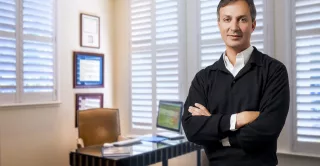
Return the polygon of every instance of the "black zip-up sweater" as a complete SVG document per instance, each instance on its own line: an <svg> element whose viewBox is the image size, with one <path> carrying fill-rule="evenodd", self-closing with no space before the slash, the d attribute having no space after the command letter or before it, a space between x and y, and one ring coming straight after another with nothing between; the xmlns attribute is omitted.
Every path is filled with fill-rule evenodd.
<svg viewBox="0 0 320 166"><path fill-rule="evenodd" d="M254 47L252 54L247 63L235 77L226 69L222 55L220 59L212 65L198 72L192 82L184 107L184 111L182 123L185 133L189 141L203 145L211 166L274 166L278 164L276 153L277 147L277 139L284 125L288 111L290 101L288 76L286 68L281 62L260 52ZM230 131L230 118L232 114L241 112L244 111L260 111L259 117L251 123L235 131ZM206 107L212 115L208 117L206 116L192 116L188 109L189 106L194 106L195 103L199 103ZM220 140L229 136L231 147L223 147Z"/></svg>

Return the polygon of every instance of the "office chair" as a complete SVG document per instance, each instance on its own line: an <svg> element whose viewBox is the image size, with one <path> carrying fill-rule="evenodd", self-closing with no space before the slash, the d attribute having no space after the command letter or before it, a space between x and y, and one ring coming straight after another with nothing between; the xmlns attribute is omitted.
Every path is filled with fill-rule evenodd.
<svg viewBox="0 0 320 166"><path fill-rule="evenodd" d="M125 139L125 138L121 136L120 128L119 111L118 109L106 108L97 108L95 109L90 109L86 110L78 111L78 133L79 139L78 137L77 144L78 148L93 145L101 145L105 143L109 143L119 141Z"/></svg>

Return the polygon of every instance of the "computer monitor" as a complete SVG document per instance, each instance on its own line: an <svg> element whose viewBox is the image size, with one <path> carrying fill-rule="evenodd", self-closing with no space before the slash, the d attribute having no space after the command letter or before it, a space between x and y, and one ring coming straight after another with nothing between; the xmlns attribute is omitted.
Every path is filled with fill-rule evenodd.
<svg viewBox="0 0 320 166"><path fill-rule="evenodd" d="M172 101L160 100L159 103L157 121L157 127L160 128L165 129L176 132L180 133L181 127L181 120L183 109L183 102L179 101Z"/></svg>

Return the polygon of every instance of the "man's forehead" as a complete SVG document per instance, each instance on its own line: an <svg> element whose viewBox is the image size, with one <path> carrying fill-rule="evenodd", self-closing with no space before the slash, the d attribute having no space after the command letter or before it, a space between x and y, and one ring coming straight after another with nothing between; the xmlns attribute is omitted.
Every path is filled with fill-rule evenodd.
<svg viewBox="0 0 320 166"><path fill-rule="evenodd" d="M227 7L220 8L220 15L225 16L223 15L235 17L244 16L250 16L250 10L248 7L247 9L243 8L236 8L238 9L233 8L229 8L226 6Z"/></svg>

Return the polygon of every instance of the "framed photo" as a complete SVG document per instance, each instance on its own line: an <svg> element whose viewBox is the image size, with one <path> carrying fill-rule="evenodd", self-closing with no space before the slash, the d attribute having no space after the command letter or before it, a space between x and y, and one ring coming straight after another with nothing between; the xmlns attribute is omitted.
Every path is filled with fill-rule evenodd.
<svg viewBox="0 0 320 166"><path fill-rule="evenodd" d="M93 53L81 52L73 52L73 82L74 88L99 88L104 87L104 54Z"/></svg>
<svg viewBox="0 0 320 166"><path fill-rule="evenodd" d="M75 105L76 110L75 111L75 127L78 127L78 112L84 110L95 108L103 108L103 93L78 93L80 94L76 94Z"/></svg>
<svg viewBox="0 0 320 166"><path fill-rule="evenodd" d="M97 16L90 15L82 13L80 15L80 46L84 47L99 48L100 48L100 18Z"/></svg>

